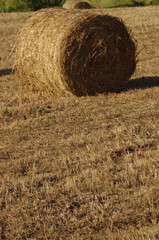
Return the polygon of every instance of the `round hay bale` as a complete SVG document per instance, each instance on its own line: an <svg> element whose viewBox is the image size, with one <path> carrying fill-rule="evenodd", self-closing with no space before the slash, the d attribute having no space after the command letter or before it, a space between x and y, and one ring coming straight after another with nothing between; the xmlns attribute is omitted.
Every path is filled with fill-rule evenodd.
<svg viewBox="0 0 159 240"><path fill-rule="evenodd" d="M64 8L68 8L79 9L92 9L92 6L87 2L78 2L74 0L75 1L68 1L70 0L66 1L63 5Z"/></svg>
<svg viewBox="0 0 159 240"><path fill-rule="evenodd" d="M78 0L67 0L63 5L62 7L67 9L74 8L74 6L77 2L78 4Z"/></svg>
<svg viewBox="0 0 159 240"><path fill-rule="evenodd" d="M58 95L66 96L73 94L77 96L88 95L94 95L101 93L118 90L126 85L128 80L134 72L136 65L136 46L123 22L117 18L107 15L93 13L86 11L77 10L57 9L50 8L41 10L37 12L28 20L19 37L15 61L15 71L20 81L29 86L34 90L45 91Z"/></svg>
<svg viewBox="0 0 159 240"><path fill-rule="evenodd" d="M92 6L87 2L79 2L74 5L74 9L92 9Z"/></svg>

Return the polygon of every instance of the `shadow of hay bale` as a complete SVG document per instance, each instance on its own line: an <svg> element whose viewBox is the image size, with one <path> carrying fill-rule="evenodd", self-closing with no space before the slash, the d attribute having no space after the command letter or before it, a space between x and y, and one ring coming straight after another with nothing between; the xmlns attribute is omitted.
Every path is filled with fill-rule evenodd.
<svg viewBox="0 0 159 240"><path fill-rule="evenodd" d="M141 89L145 89L155 87L159 87L159 77L141 77L143 78L139 78L133 79L128 81L128 83L126 87L126 90Z"/></svg>
<svg viewBox="0 0 159 240"><path fill-rule="evenodd" d="M121 89L118 91L115 92L117 93L125 92L131 90L144 89L142 90L155 87L159 87L159 77L155 76L157 77L147 77L137 78L129 80L126 86L124 87L126 88Z"/></svg>
<svg viewBox="0 0 159 240"><path fill-rule="evenodd" d="M21 82L29 86L32 90L43 91L47 92L56 96L68 96L72 94L77 96L90 95L95 95L99 93L111 92L120 89L125 86L134 72L136 65L136 45L123 22L118 18L107 15L93 13L83 10L79 10L57 9L51 8L41 10L35 13L27 22L21 32L18 42L15 61L15 68L16 74Z"/></svg>

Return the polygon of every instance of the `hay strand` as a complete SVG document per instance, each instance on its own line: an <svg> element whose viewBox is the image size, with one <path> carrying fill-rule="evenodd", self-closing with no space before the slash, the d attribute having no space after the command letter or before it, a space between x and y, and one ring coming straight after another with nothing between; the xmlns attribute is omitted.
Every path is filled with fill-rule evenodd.
<svg viewBox="0 0 159 240"><path fill-rule="evenodd" d="M83 10L55 9L51 8L41 10L35 13L27 22L21 32L18 43L15 61L15 71L20 81L28 86L33 90L46 91L57 96L66 96L74 94L78 96L87 95L93 95L104 92L115 91L125 86L130 77L134 72L136 65L136 46L123 22L117 18L107 15L93 13Z"/></svg>

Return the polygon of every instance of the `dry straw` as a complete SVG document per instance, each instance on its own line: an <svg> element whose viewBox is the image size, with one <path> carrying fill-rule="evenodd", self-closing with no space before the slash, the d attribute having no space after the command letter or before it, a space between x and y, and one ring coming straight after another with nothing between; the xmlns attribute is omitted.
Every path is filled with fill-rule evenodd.
<svg viewBox="0 0 159 240"><path fill-rule="evenodd" d="M87 95L94 95L105 92L118 90L124 86L134 72L136 65L136 46L123 22L117 18L112 16L94 13L83 10L71 10L59 8L57 9L51 8L38 11L28 20L21 32L18 43L15 62L15 71L20 80L27 85L33 90L38 90L42 92L46 91L57 96L66 96L74 94L78 96Z"/></svg>
<svg viewBox="0 0 159 240"><path fill-rule="evenodd" d="M74 0L72 0L68 1L70 0L66 1L63 5L64 8L68 8L79 9L92 9L92 6L87 2L78 2Z"/></svg>

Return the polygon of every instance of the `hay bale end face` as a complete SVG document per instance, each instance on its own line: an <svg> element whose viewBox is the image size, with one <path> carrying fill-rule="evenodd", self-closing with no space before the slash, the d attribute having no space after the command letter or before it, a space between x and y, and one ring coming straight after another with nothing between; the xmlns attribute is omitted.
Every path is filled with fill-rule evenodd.
<svg viewBox="0 0 159 240"><path fill-rule="evenodd" d="M101 93L112 91L116 91L126 85L128 80L134 72L136 65L136 47L125 25L118 18L107 15L93 13L86 11L77 10L57 9L50 8L38 11L30 18L22 30L19 39L16 53L15 66L15 72L19 79L33 90L44 91L51 93L56 96L68 96L73 94L77 96L88 95L94 95Z"/></svg>
<svg viewBox="0 0 159 240"><path fill-rule="evenodd" d="M69 10L69 8L76 9L92 9L92 6L87 2L79 2L75 0L73 1L71 0L69 1L70 0L66 1L63 5L64 8L68 8Z"/></svg>

